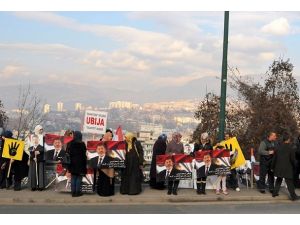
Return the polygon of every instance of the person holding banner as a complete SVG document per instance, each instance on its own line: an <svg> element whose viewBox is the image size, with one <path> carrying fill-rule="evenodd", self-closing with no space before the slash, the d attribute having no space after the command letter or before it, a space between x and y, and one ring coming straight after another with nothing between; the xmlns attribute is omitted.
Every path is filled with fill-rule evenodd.
<svg viewBox="0 0 300 225"><path fill-rule="evenodd" d="M98 195L103 196L110 196L114 195L114 185L115 181L114 174L114 168L109 168L109 163L111 159L107 154L107 147L105 143L101 142L97 146L96 150L98 154L98 156L91 159L90 161L90 165L94 170L94 184L97 188L96 190ZM98 177L97 179L97 175L98 173Z"/></svg>
<svg viewBox="0 0 300 225"><path fill-rule="evenodd" d="M176 132L172 134L172 140L168 143L166 151L166 154L184 154L184 147L182 142L181 141L182 135L178 132ZM179 184L180 181L178 180L174 180L176 181L172 181L173 189L172 191L174 195L177 195L177 191ZM169 190L168 193L169 195Z"/></svg>
<svg viewBox="0 0 300 225"><path fill-rule="evenodd" d="M206 132L204 133L202 133L200 137L200 141L196 141L194 145L194 148L193 153L200 150L200 151L203 150L213 150L213 146L212 146L210 138L208 133Z"/></svg>
<svg viewBox="0 0 300 225"><path fill-rule="evenodd" d="M68 167L68 169L71 174L71 189L72 197L77 197L82 196L81 188L81 184L83 176L85 176L87 172L87 161L86 146L84 142L82 140L82 133L79 131L75 131L74 134L73 139L72 141L68 143L68 146L66 152L69 154L70 158L70 164Z"/></svg>
<svg viewBox="0 0 300 225"><path fill-rule="evenodd" d="M230 173L229 178L227 181L227 186L238 192L240 191L240 190L237 177L237 173L236 168L232 168L234 169L231 169ZM233 137L231 133L227 132L225 135L225 141L226 141ZM232 158L234 153L232 150L232 149L228 149L232 151L230 153L231 155Z"/></svg>
<svg viewBox="0 0 300 225"><path fill-rule="evenodd" d="M166 151L166 154L184 154L184 147L182 142L181 144L181 140L182 136L179 132L176 132L172 134L172 140L168 143Z"/></svg>
<svg viewBox="0 0 300 225"><path fill-rule="evenodd" d="M45 187L45 181L44 177L45 173L44 156L44 147L40 145L40 143L39 136L35 135L32 136L32 141L33 145L29 149L30 154L29 173L29 181L31 190L33 191L37 190L42 191Z"/></svg>
<svg viewBox="0 0 300 225"><path fill-rule="evenodd" d="M100 140L101 141L105 142L106 141L112 141L113 137L113 133L112 130L108 129L106 129L106 133L104 134Z"/></svg>
<svg viewBox="0 0 300 225"><path fill-rule="evenodd" d="M156 189L161 190L165 189L164 181L157 181L156 178L156 156L159 155L164 155L166 151L167 143L167 135L163 134L161 134L158 138L153 147L152 158L150 172L150 181L149 183L150 187Z"/></svg>
<svg viewBox="0 0 300 225"><path fill-rule="evenodd" d="M4 135L5 140L3 143L1 155L2 158L7 158L7 161L4 166L2 163L1 169L3 169L3 171L1 171L1 178L0 178L2 185L1 183L2 186L5 181L5 185L8 189L12 183L12 176L14 179L14 191L20 191L21 189L21 182L24 177L28 176L28 156L27 154L23 152L23 148L21 144L21 147L20 145L22 141L19 141L12 137L13 136L11 131L7 131ZM15 150L15 153L10 153L11 150ZM5 152L5 144L6 146L8 151ZM12 157L14 158L9 158Z"/></svg>
<svg viewBox="0 0 300 225"><path fill-rule="evenodd" d="M1 138L2 140L0 152L0 189L9 188L12 184L12 177L10 173L9 179L8 177L7 179L7 175L9 167L10 159L2 157L3 150L4 146L5 138L12 138L13 134L11 131L8 130L4 132Z"/></svg>
<svg viewBox="0 0 300 225"><path fill-rule="evenodd" d="M142 189L141 185L143 181L143 172L142 170L144 162L144 153L142 145L132 133L126 133L125 137L126 145L126 153L125 164L126 168L121 171L121 180L120 193L123 194L135 195L141 193Z"/></svg>

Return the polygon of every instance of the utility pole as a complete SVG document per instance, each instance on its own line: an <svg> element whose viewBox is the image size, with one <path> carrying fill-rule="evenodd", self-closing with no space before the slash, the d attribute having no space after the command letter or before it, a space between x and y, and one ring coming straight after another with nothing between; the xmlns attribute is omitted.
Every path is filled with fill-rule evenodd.
<svg viewBox="0 0 300 225"><path fill-rule="evenodd" d="M224 140L225 124L226 103L226 99L227 79L227 64L228 44L228 38L229 18L229 11L225 11L224 24L224 30L223 49L222 69L221 86L221 92L220 105L219 124L219 141Z"/></svg>

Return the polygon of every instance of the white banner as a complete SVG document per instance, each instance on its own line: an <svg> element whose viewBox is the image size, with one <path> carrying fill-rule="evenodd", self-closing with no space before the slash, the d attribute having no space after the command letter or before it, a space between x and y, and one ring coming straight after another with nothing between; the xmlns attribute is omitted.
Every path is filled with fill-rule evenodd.
<svg viewBox="0 0 300 225"><path fill-rule="evenodd" d="M84 133L99 134L105 134L107 123L107 112L95 111L90 110L86 110L84 120L83 127L83 131Z"/></svg>

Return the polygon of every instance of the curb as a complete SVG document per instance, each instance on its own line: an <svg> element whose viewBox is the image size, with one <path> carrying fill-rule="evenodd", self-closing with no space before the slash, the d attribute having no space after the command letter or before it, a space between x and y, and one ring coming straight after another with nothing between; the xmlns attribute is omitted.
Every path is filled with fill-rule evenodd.
<svg viewBox="0 0 300 225"><path fill-rule="evenodd" d="M273 198L270 196L264 196L260 197L254 196L241 196L239 197L235 196L231 197L225 196L216 196L198 197L176 196L171 196L155 198L151 197L136 197L138 198L130 197L127 198L118 196L114 197L102 197L95 195L94 197L90 196L74 198L70 197L58 198L9 198L0 198L0 205L13 204L25 204L32 205L30 204L55 205L75 205L79 204L83 205L90 204L98 204L102 205L109 204L120 204L124 205L137 204L146 204L150 205L157 204L171 204L175 203L180 204L180 203L185 204L189 203L194 204L198 203L205 204L205 203L210 204L216 203L217 204L229 202L236 203L248 203L252 202L261 203L269 202L274 203L284 201L290 201L288 196L284 195Z"/></svg>

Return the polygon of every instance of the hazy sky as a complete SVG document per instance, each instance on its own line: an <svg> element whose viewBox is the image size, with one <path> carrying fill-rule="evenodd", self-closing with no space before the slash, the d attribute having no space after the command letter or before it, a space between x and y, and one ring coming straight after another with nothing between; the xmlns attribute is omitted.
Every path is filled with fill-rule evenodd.
<svg viewBox="0 0 300 225"><path fill-rule="evenodd" d="M109 87L116 86L125 89L134 89L146 90L150 88L181 86L205 76L220 76L222 55L223 25L223 12L0 12L0 69L1 85L17 83L28 81L32 83L52 82L65 82L79 84L90 84ZM230 66L238 67L242 74L261 74L265 72L273 59L283 56L290 59L295 66L295 73L299 75L300 57L300 13L294 12L231 12L230 17L229 46L228 62Z"/></svg>

